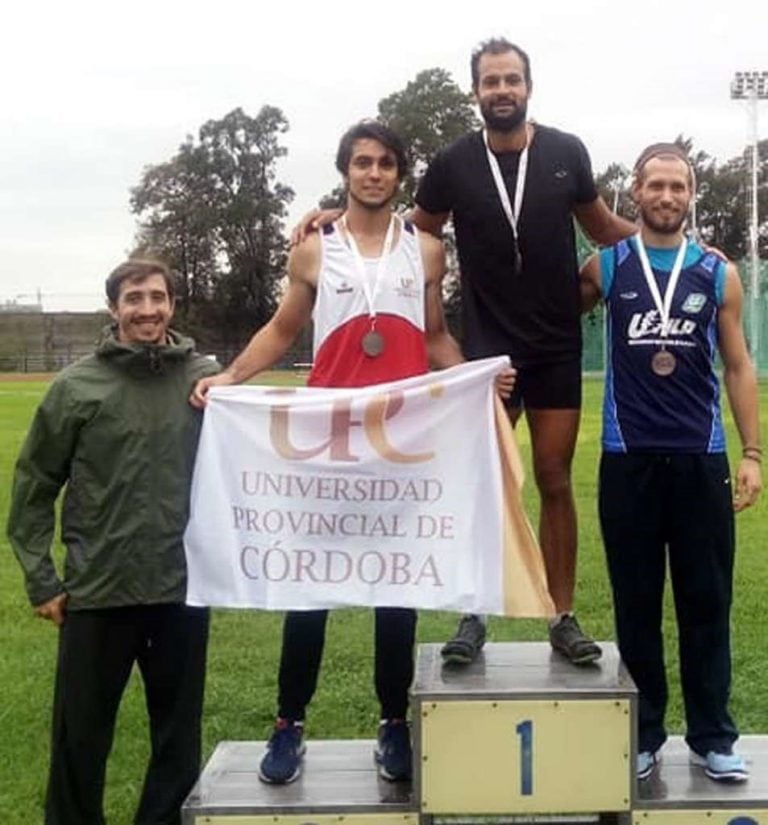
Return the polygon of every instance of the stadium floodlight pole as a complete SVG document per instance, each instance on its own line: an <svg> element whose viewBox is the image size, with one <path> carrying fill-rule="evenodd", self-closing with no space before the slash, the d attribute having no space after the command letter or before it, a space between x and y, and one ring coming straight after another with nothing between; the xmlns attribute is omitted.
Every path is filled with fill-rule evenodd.
<svg viewBox="0 0 768 825"><path fill-rule="evenodd" d="M744 71L735 73L731 86L731 98L747 101L750 125L751 150L751 179L750 218L748 235L750 255L750 289L751 293L750 316L750 348L753 361L757 367L759 347L759 325L758 308L760 268L758 244L759 234L758 205L758 170L759 166L758 147L758 101L768 99L768 71Z"/></svg>

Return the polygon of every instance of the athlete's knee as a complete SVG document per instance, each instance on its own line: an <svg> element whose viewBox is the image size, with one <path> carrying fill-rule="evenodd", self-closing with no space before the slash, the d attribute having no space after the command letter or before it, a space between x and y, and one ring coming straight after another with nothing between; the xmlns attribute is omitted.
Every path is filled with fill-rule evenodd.
<svg viewBox="0 0 768 825"><path fill-rule="evenodd" d="M535 463L534 472L537 487L542 497L551 498L570 498L572 494L570 463L556 460Z"/></svg>

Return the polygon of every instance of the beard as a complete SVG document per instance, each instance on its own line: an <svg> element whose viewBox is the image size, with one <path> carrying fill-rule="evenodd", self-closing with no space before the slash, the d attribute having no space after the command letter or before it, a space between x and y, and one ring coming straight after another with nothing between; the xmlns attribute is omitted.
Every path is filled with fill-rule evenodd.
<svg viewBox="0 0 768 825"><path fill-rule="evenodd" d="M480 111L483 119L487 127L495 131L504 133L508 133L513 131L526 121L527 110L527 102L515 107L511 114L502 116L496 114L493 110L493 104L489 102L484 102L480 104Z"/></svg>
<svg viewBox="0 0 768 825"><path fill-rule="evenodd" d="M352 200L359 206L368 211L373 212L380 211L389 207L397 194L397 190L390 195L377 200L365 200L356 195L352 190L348 190L348 197Z"/></svg>
<svg viewBox="0 0 768 825"><path fill-rule="evenodd" d="M640 212L643 223L655 233L673 235L679 232L686 222L687 218L687 211L679 215L671 214L664 217L660 217L650 210L641 208Z"/></svg>

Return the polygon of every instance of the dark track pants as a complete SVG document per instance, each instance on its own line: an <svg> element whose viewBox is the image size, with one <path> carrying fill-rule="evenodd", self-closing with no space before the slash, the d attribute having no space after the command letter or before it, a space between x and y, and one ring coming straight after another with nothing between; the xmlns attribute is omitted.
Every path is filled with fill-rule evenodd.
<svg viewBox="0 0 768 825"><path fill-rule="evenodd" d="M306 708L315 692L324 647L327 611L290 611L286 613L283 631L283 641L279 675L278 715L282 718L298 721L304 720ZM417 613L413 610L401 608L375 608L375 687L381 707L381 718L405 718L408 707L408 691L414 674L413 653Z"/></svg>
<svg viewBox="0 0 768 825"><path fill-rule="evenodd" d="M102 807L106 762L111 748L119 703L134 662L138 664L143 679L150 724L151 756L135 821L139 825L179 825L181 804L198 776L200 765L200 738L209 614L207 609L175 605L154 605L70 612L60 631L53 718L52 748L45 821L46 825L101 825L105 822Z"/></svg>
<svg viewBox="0 0 768 825"><path fill-rule="evenodd" d="M686 743L698 754L729 747L738 735L727 709L731 675L729 622L734 551L734 525L728 465L726 455L660 455L603 453L600 466L599 513L613 593L617 637L622 658L639 689L639 751L656 751L666 739L664 720L667 698L662 632L662 601L668 555L679 636L681 680L687 725Z"/></svg>

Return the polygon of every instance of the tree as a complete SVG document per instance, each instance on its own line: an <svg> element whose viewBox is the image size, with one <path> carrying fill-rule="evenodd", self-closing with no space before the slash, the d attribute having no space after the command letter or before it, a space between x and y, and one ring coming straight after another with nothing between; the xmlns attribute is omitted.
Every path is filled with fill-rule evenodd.
<svg viewBox="0 0 768 825"><path fill-rule="evenodd" d="M462 92L449 73L440 67L422 71L400 91L396 92L381 100L378 105L379 118L397 132L404 140L408 148L411 161L411 170L402 187L402 202L412 205L414 199L418 180L437 152L464 133L479 127L479 122L474 113L472 95Z"/></svg>
<svg viewBox="0 0 768 825"><path fill-rule="evenodd" d="M321 198L319 202L319 209L343 209L346 205L346 187L342 184L338 184L332 191Z"/></svg>
<svg viewBox="0 0 768 825"><path fill-rule="evenodd" d="M408 149L411 165L410 171L402 185L399 202L409 207L413 205L419 179L439 150L467 132L480 127L480 123L474 113L472 95L462 92L449 72L439 67L422 71L400 91L391 94L378 103L379 118L397 132L403 139ZM460 281L453 231L450 229L443 234L446 247L448 273L444 283L444 296L448 318L458 317L460 298Z"/></svg>
<svg viewBox="0 0 768 825"><path fill-rule="evenodd" d="M751 193L751 149L746 149L744 153L719 166L713 162L704 168L697 167L699 196L698 201L698 222L702 236L706 242L721 249L732 259L739 260L747 256L749 248L749 225ZM758 169L758 215L760 219L758 235L758 251L761 258L768 258L768 139L758 143L758 153L761 160Z"/></svg>
<svg viewBox="0 0 768 825"><path fill-rule="evenodd" d="M422 71L400 91L392 93L378 102L378 119L392 128L403 140L406 146L411 168L401 187L398 203L407 207L413 204L418 181L430 162L439 150L466 132L479 127L479 122L473 113L473 95L464 93L453 80L449 72L438 67ZM344 186L337 186L320 200L321 208L343 207L346 197Z"/></svg>
<svg viewBox="0 0 768 825"><path fill-rule="evenodd" d="M274 310L276 283L285 270L286 244L282 230L293 191L276 180L275 162L287 152L279 143L279 136L287 131L288 123L280 109L265 105L254 118L237 108L220 120L210 120L201 127L197 141L189 137L169 162L145 168L140 184L132 190L131 208L140 218L138 241L142 247L155 249L182 274L183 296L189 301L189 313L218 330L218 344L237 349L255 328L266 322Z"/></svg>
<svg viewBox="0 0 768 825"><path fill-rule="evenodd" d="M189 139L180 148L178 154L170 161L145 169L141 184L132 191L131 205L133 213L146 215L137 232L137 252L160 255L178 273L177 310L186 326L192 323L192 318L209 300L216 270L216 257L215 212L208 200L201 154Z"/></svg>
<svg viewBox="0 0 768 825"><path fill-rule="evenodd" d="M634 214L634 205L631 199L629 185L630 187L631 175L629 169L620 163L610 163L605 170L595 176L595 183L598 191L612 211L623 216L631 218Z"/></svg>

